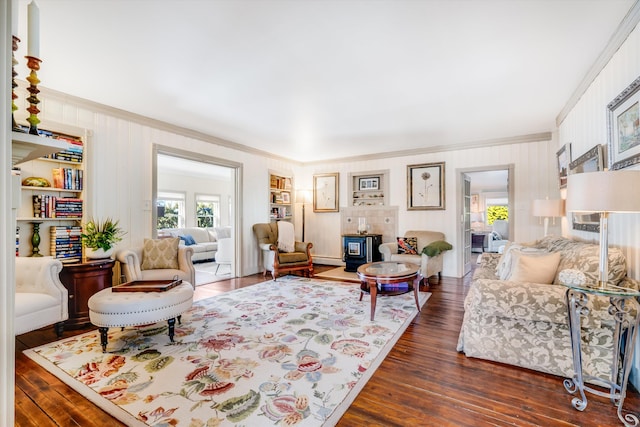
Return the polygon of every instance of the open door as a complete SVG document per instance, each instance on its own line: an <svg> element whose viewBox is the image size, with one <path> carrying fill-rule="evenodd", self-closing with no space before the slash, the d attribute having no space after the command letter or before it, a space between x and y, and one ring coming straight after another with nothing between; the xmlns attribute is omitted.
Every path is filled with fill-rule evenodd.
<svg viewBox="0 0 640 427"><path fill-rule="evenodd" d="M471 178L465 173L463 173L463 187L462 192L463 198L462 202L463 210L463 240L464 244L463 257L463 274L466 275L471 271L471 222L470 214L471 210Z"/></svg>

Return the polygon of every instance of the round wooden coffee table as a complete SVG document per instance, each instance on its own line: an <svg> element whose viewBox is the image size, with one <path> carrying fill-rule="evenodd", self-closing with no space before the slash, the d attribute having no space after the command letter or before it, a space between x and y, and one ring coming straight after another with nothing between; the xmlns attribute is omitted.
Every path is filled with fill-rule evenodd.
<svg viewBox="0 0 640 427"><path fill-rule="evenodd" d="M421 311L418 297L419 283L422 278L419 272L419 266L410 263L396 262L377 262L361 265L357 270L357 274L361 282L361 287L360 302L365 292L371 294L371 321L374 321L377 295L400 295L413 291L417 309Z"/></svg>

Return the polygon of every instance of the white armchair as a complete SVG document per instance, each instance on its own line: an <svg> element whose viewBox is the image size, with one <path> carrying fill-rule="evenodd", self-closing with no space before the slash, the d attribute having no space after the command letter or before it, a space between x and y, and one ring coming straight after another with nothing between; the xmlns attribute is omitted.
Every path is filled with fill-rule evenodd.
<svg viewBox="0 0 640 427"><path fill-rule="evenodd" d="M217 265L215 273L217 276L220 265L226 265L231 266L233 259L233 243L231 237L227 237L223 238L218 238L218 250L215 256L215 261Z"/></svg>
<svg viewBox="0 0 640 427"><path fill-rule="evenodd" d="M423 248L431 243L444 240L445 236L440 232L420 230L410 230L405 233L404 237L413 237L417 238L417 255L404 254L398 253L398 246L397 242L385 243L379 246L379 250L383 257L383 261L401 261L415 264L420 266L420 272L425 279L437 274L440 279L443 266L443 252L433 258L421 253Z"/></svg>
<svg viewBox="0 0 640 427"><path fill-rule="evenodd" d="M501 247L504 247L509 241L509 226L508 221L504 220L495 220L492 226L492 232L488 236L488 252L499 252Z"/></svg>
<svg viewBox="0 0 640 427"><path fill-rule="evenodd" d="M62 269L62 264L59 260L48 257L16 257L15 262L15 279L16 283L15 294L15 336L50 325L54 325L56 334L60 337L63 331L63 322L68 319L68 292L59 279L59 274Z"/></svg>
<svg viewBox="0 0 640 427"><path fill-rule="evenodd" d="M116 253L116 258L121 264L121 269L127 282L139 280L154 280L171 279L177 276L178 278L188 282L195 286L195 269L192 262L193 249L189 246L177 246L177 254L178 268L161 268L143 269L144 259L144 251L143 247L121 250ZM170 240L168 239L158 239L161 240Z"/></svg>

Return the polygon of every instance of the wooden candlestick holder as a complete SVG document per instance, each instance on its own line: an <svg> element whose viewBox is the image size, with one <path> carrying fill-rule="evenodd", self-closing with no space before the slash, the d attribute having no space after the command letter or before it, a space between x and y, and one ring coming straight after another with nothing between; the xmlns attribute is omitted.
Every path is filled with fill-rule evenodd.
<svg viewBox="0 0 640 427"><path fill-rule="evenodd" d="M25 132L21 127L17 125L14 117L14 113L18 108L15 101L19 96L15 93L15 89L18 85L15 80L18 74L15 70L15 66L19 63L18 62L15 57L15 52L17 51L20 40L17 36L12 36L12 99L11 103L12 111L12 130L16 132Z"/></svg>
<svg viewBox="0 0 640 427"><path fill-rule="evenodd" d="M26 90L31 94L26 100L31 104L27 110L30 114L27 120L30 123L29 134L38 135L38 130L37 126L40 122L37 115L40 111L36 106L41 102L36 95L41 91L36 87L40 82L36 73L40 68L41 59L30 56L26 56L27 60L27 67L31 70L30 74L26 79L30 85Z"/></svg>

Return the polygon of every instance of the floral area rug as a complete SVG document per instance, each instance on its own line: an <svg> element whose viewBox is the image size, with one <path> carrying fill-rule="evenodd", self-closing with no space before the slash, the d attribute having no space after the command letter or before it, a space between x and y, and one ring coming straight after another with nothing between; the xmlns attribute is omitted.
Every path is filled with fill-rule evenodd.
<svg viewBox="0 0 640 427"><path fill-rule="evenodd" d="M370 321L370 298L367 294L360 302L360 285L286 276L196 302L176 326L174 344L170 343L165 322L139 327L109 329L108 353L102 353L97 330L25 351L28 356L100 407L127 425L174 426L328 426L335 425L418 312L412 293L399 296L378 297L375 321ZM430 294L420 292L420 302L423 306Z"/></svg>

